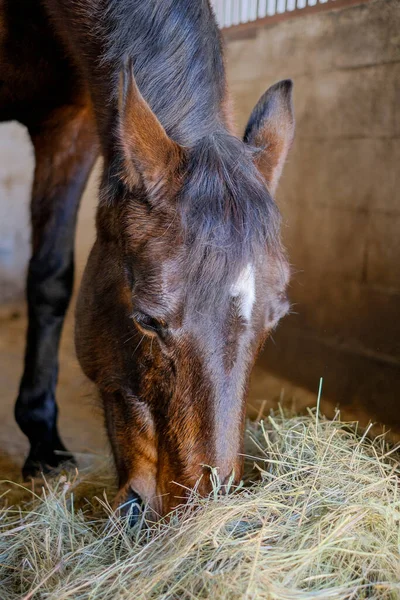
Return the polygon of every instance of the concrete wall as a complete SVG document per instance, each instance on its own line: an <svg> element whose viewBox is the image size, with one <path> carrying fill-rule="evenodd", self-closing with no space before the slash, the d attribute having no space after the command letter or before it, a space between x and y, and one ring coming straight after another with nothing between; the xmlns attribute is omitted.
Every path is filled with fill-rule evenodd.
<svg viewBox="0 0 400 600"><path fill-rule="evenodd" d="M265 88L277 80L291 76L295 82L296 139L282 178L278 199L285 220L284 238L294 270L290 294L296 313L283 321L274 337L276 343L267 346L259 366L299 385L315 390L320 376L325 378L325 395L344 404L366 405L380 419L400 423L400 206L400 0L378 0L340 10L304 16L250 32L248 38L228 39L227 57L229 80L234 97L239 125L243 128L254 104Z"/></svg>
<svg viewBox="0 0 400 600"><path fill-rule="evenodd" d="M29 197L33 173L33 149L26 131L19 123L6 123L0 125L0 302L9 302L21 297L24 287L26 264L29 252L30 231L29 224Z"/></svg>
<svg viewBox="0 0 400 600"><path fill-rule="evenodd" d="M29 218L29 207L34 165L33 147L26 129L17 122L0 124L0 301L1 311L6 314L24 299L26 270L30 252L30 240L31 234ZM100 167L98 163L92 173L83 197L78 222L76 245L77 252L76 263L77 280L80 279L90 249L94 239L94 216L97 198L97 184Z"/></svg>

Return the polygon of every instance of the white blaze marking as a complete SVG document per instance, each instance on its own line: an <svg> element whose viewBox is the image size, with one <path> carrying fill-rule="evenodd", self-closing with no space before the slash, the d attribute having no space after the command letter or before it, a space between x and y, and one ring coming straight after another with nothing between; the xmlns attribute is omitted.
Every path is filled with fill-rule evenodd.
<svg viewBox="0 0 400 600"><path fill-rule="evenodd" d="M253 265L249 263L241 272L238 279L231 289L231 296L240 298L240 312L242 317L248 321L250 320L255 299L255 278Z"/></svg>

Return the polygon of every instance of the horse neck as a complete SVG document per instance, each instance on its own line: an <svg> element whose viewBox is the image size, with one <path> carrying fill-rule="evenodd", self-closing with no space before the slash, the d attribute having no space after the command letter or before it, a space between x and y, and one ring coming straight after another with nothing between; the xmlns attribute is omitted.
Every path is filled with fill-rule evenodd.
<svg viewBox="0 0 400 600"><path fill-rule="evenodd" d="M136 80L142 94L172 139L187 147L195 145L198 140L223 126L230 128L229 114L224 63L220 35L208 1L178 0L111 0L45 0L48 8L81 69L90 91L93 102L103 150L113 145L112 132L116 129L119 77L124 62L129 56L132 60Z"/></svg>

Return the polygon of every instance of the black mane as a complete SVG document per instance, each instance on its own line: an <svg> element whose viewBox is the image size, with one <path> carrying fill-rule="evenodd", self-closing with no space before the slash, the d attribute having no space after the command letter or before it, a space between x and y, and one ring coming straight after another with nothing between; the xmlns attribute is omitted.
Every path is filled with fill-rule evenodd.
<svg viewBox="0 0 400 600"><path fill-rule="evenodd" d="M100 24L103 29L102 37L108 41L103 60L112 64L117 76L127 57L131 59L136 80L142 94L172 139L184 146L191 147L201 138L215 130L221 119L221 106L225 92L225 73L220 35L208 0L109 0L107 10L103 13ZM114 90L118 90L118 82L115 82Z"/></svg>

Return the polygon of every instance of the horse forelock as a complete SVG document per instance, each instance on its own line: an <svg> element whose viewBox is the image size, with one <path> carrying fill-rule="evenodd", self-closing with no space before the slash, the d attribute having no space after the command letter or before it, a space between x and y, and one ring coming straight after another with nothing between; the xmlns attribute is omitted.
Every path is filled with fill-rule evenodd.
<svg viewBox="0 0 400 600"><path fill-rule="evenodd" d="M184 184L177 200L182 224L185 243L185 268L187 280L187 303L195 301L197 305L217 305L232 293L232 287L246 268L263 258L268 251L278 256L280 251L280 214L253 162L254 150L238 139L224 132L219 132L201 140L190 153Z"/></svg>

